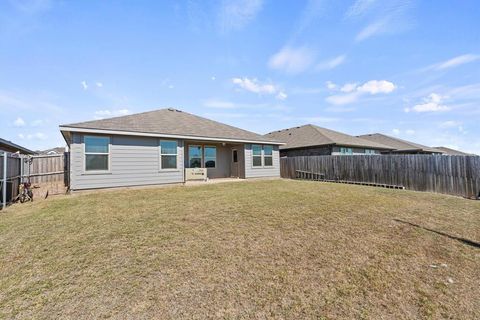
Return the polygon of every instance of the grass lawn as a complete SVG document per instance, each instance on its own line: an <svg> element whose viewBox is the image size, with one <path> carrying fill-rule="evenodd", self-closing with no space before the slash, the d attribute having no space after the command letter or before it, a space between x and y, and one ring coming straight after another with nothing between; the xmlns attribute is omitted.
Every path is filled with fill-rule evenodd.
<svg viewBox="0 0 480 320"><path fill-rule="evenodd" d="M368 319L431 318L480 319L480 248L395 220L400 219L455 236L480 242L480 202L436 194L327 183L279 180L135 190L122 190L65 196L10 207L0 214L0 318L131 318L135 319L164 318L204 319L209 318L313 318L328 319L345 318Z"/></svg>

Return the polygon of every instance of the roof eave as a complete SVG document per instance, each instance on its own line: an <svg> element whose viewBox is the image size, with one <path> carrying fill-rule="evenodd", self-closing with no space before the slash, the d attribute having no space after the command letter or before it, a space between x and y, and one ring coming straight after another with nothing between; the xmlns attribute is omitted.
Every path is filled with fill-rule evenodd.
<svg viewBox="0 0 480 320"><path fill-rule="evenodd" d="M59 127L60 131L64 134L64 132L72 132L105 134L120 135L136 136L151 137L158 137L178 139L187 139L192 140L211 141L226 142L249 143L257 143L277 145L284 145L285 143L276 141L264 140L242 139L236 139L217 137L194 136L190 135L169 134L159 133L154 133L133 131L115 130L102 129L88 128L84 128L72 127L63 125Z"/></svg>

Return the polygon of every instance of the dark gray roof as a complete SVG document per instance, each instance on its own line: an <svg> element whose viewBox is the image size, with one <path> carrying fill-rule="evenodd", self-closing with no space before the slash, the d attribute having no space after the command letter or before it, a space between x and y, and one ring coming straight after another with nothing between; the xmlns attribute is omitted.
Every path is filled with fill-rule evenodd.
<svg viewBox="0 0 480 320"><path fill-rule="evenodd" d="M35 152L24 147L18 145L10 141L0 138L0 150L4 150L10 152L16 152L18 151L23 154L35 154Z"/></svg>
<svg viewBox="0 0 480 320"><path fill-rule="evenodd" d="M435 149L437 149L443 152L447 155L462 155L466 156L473 155L475 154L471 154L467 153L457 150L445 147L435 147Z"/></svg>
<svg viewBox="0 0 480 320"><path fill-rule="evenodd" d="M380 143L388 146L396 151L406 152L410 151L415 152L440 153L444 153L442 151L434 148L408 141L393 137L378 133L369 134L357 136L360 138L374 142Z"/></svg>
<svg viewBox="0 0 480 320"><path fill-rule="evenodd" d="M332 130L316 126L311 124L301 126L272 132L264 136L270 139L274 139L287 143L279 148L284 149L288 149L328 145L334 145L369 148L374 149L382 149L387 150L391 148L382 144L365 140L346 134Z"/></svg>
<svg viewBox="0 0 480 320"><path fill-rule="evenodd" d="M218 122L175 109L170 108L106 119L83 122L59 126L61 130L65 127L83 129L106 130L110 130L141 133L156 134L175 135L210 138L251 141L266 142L277 142L274 140L268 140L264 136L238 128Z"/></svg>

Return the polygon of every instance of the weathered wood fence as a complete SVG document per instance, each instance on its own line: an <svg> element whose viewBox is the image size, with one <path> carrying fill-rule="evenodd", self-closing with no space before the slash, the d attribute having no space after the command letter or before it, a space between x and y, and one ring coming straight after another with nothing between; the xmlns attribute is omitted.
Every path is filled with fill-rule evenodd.
<svg viewBox="0 0 480 320"><path fill-rule="evenodd" d="M43 197L48 193L49 195L64 193L69 183L69 153L53 155L39 155L29 156L7 153L7 175L6 184L7 188L5 190L7 203L17 196L20 183L25 182L29 180L33 187L34 197ZM4 153L0 153L0 179L1 183L0 188L0 204L3 204L3 186L5 179L3 178L4 168Z"/></svg>
<svg viewBox="0 0 480 320"><path fill-rule="evenodd" d="M472 198L480 195L480 156L451 156L429 155L360 155L344 156L311 156L289 157L281 159L281 176L285 178L297 178L298 171L320 174L327 180L349 182L361 182L397 186L401 186L411 190L435 192Z"/></svg>
<svg viewBox="0 0 480 320"><path fill-rule="evenodd" d="M38 188L33 189L35 197L36 196L44 197L48 191L49 194L59 194L65 192L65 187L68 186L68 162L69 153L61 153L63 154L49 155L35 155L24 161L24 167L23 174L25 178L29 178L31 184Z"/></svg>

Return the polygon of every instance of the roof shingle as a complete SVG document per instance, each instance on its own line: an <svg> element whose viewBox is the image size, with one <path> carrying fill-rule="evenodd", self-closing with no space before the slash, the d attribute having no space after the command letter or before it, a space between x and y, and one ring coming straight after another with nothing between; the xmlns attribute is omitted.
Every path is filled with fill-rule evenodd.
<svg viewBox="0 0 480 320"><path fill-rule="evenodd" d="M343 133L309 124L301 126L276 131L266 134L265 137L284 142L286 145L280 147L280 149L288 149L328 145L336 145L356 147L362 147L376 149L384 149L388 151L389 147L379 143L369 141Z"/></svg>
<svg viewBox="0 0 480 320"><path fill-rule="evenodd" d="M419 144L401 139L393 137L378 133L369 134L357 136L360 138L374 142L380 143L388 146L392 149L396 151L406 152L410 151L415 152L440 153L444 153L442 151L437 149Z"/></svg>
<svg viewBox="0 0 480 320"><path fill-rule="evenodd" d="M170 108L106 119L83 122L65 125L60 126L60 130L63 127L83 129L106 130L122 131L140 133L174 135L223 139L256 141L261 142L278 142L274 140L268 140L264 136L245 130L218 122L175 109Z"/></svg>

